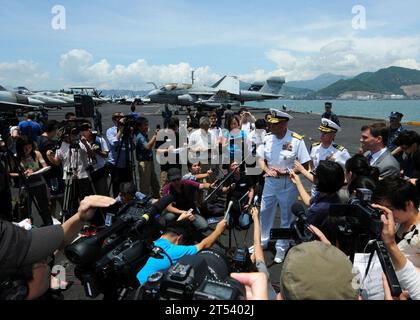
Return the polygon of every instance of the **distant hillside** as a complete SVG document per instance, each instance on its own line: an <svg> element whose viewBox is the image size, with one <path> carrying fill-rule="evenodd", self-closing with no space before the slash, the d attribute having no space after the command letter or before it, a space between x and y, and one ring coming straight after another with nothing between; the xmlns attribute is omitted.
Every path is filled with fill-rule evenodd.
<svg viewBox="0 0 420 320"><path fill-rule="evenodd" d="M405 95L404 90L400 87L405 86L410 86L420 84L420 72L419 70L396 67L393 66L385 69L381 69L376 72L365 72L351 79L344 80L340 80L325 88L318 91L317 96L325 96L336 97L344 92L355 91L365 91L374 93L391 94Z"/></svg>
<svg viewBox="0 0 420 320"><path fill-rule="evenodd" d="M311 98L315 95L315 91L303 88L300 88L292 87L289 85L284 85L280 91L280 94L284 95L287 98L292 96L295 98Z"/></svg>
<svg viewBox="0 0 420 320"><path fill-rule="evenodd" d="M317 91L326 87L342 79L346 79L350 78L342 75L337 75L329 73L327 73L319 76L313 79L309 80L295 81L287 82L287 86L296 88L307 89L314 91Z"/></svg>

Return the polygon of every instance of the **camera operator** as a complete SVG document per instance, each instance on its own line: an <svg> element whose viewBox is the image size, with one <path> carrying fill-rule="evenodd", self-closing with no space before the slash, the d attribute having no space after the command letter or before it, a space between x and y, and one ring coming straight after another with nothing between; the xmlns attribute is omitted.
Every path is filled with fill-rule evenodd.
<svg viewBox="0 0 420 320"><path fill-rule="evenodd" d="M394 218L394 215L392 211L386 207L378 205L371 205L375 208L381 210L384 214L380 217L383 223L382 238L391 258L399 282L402 288L408 291L410 298L414 300L420 300L420 274L413 264L404 254L400 249L395 240L396 234Z"/></svg>
<svg viewBox="0 0 420 320"><path fill-rule="evenodd" d="M393 215L393 219L398 225L395 235L395 240L401 252L412 262L415 267L420 268L420 231L419 196L415 186L409 182L399 178L387 178L379 181L375 190L375 197L380 205L389 208Z"/></svg>
<svg viewBox="0 0 420 320"><path fill-rule="evenodd" d="M108 157L109 151L108 146L104 138L92 132L92 128L90 124L86 123L81 126L80 131L81 138L81 142L84 143L89 156L92 182L93 182L96 194L105 196L108 195L108 174L106 165L106 160Z"/></svg>
<svg viewBox="0 0 420 320"><path fill-rule="evenodd" d="M158 240L154 241L154 245L161 248L164 252L163 259L149 258L144 266L137 275L137 278L142 286L146 282L148 277L155 272L168 268L172 265L176 264L178 260L187 255L194 255L201 250L208 248L210 248L225 229L227 221L223 219L216 226L215 230L208 236L199 243L195 245L187 246L182 245L185 238L189 235L188 222L180 220L187 220L191 218L191 213L183 213L175 223L167 228L166 231Z"/></svg>
<svg viewBox="0 0 420 320"><path fill-rule="evenodd" d="M63 169L64 173L63 178L66 181L74 178L74 194L77 196L69 200L74 202L72 208L76 208L78 204L78 200L82 200L86 196L94 194L88 171L89 163L89 156L87 148L87 140L81 141L80 139L79 128L70 126L65 129L66 131L60 147L55 154L51 149L47 153L47 157L51 163L57 166L63 163Z"/></svg>
<svg viewBox="0 0 420 320"><path fill-rule="evenodd" d="M50 194L50 211L54 215L57 203L58 202L62 203L62 197L64 190L64 183L62 179L63 175L63 171L61 165L56 166L49 160L47 154L49 151L53 152L57 148L57 143L56 139L58 127L56 121L50 120L45 123L43 127L43 132L38 141L38 148L41 154L46 161L47 165L51 167L49 171L44 174L45 179L49 188Z"/></svg>
<svg viewBox="0 0 420 320"><path fill-rule="evenodd" d="M123 112L116 112L112 114L112 119L114 126L110 128L106 131L106 137L108 141L110 150L108 158L108 162L111 174L113 195L116 196L119 191L119 187L122 182L128 182L132 181L132 174L131 169L128 165L127 153L132 150L127 150L123 140L124 126L125 121Z"/></svg>
<svg viewBox="0 0 420 320"><path fill-rule="evenodd" d="M154 166L153 148L157 138L158 129L153 133L151 138L149 139L148 135L149 127L149 123L147 119L143 117L139 117L137 120L138 126L137 128L139 132L136 137L136 154L138 162L139 178L140 184L139 189L141 193L147 194L151 194L154 198L158 198L160 193L160 188Z"/></svg>
<svg viewBox="0 0 420 320"><path fill-rule="evenodd" d="M115 203L114 199L102 196L89 196L82 201L76 214L75 214L62 225L56 225L32 229L28 231L14 225L8 222L0 220L0 294L4 297L9 286L8 283L23 283L26 292L19 299L34 299L39 297L45 293L49 286L50 282L50 271L45 261L53 252L71 243L77 236L84 223L92 218L96 208L102 208L107 207Z"/></svg>
<svg viewBox="0 0 420 320"><path fill-rule="evenodd" d="M337 193L344 184L344 172L341 166L335 162L326 160L322 160L317 167L315 173L315 180L314 180L317 192L315 197L311 198L305 189L298 175L291 173L291 179L296 185L301 198L305 205L309 206L307 216L308 222L323 230L329 214L331 204L337 204L341 202Z"/></svg>

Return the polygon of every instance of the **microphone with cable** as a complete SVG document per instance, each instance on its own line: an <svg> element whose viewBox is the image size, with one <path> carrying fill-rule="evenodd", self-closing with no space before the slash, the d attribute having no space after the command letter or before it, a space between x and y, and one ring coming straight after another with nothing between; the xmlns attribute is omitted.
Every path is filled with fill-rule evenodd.
<svg viewBox="0 0 420 320"><path fill-rule="evenodd" d="M231 208L233 205L233 201L231 200L228 205L224 218L225 220L230 221L228 220L229 216L229 213L231 209Z"/></svg>
<svg viewBox="0 0 420 320"><path fill-rule="evenodd" d="M132 229L134 231L138 233L140 233L141 230L144 225L151 219L156 219L156 217L162 213L166 207L174 201L174 196L171 194L168 195L162 198L152 205L149 210L142 215L136 222Z"/></svg>
<svg viewBox="0 0 420 320"><path fill-rule="evenodd" d="M292 205L291 209L292 213L298 218L304 220L306 223L306 212L305 207L301 204L302 203L296 202Z"/></svg>
<svg viewBox="0 0 420 320"><path fill-rule="evenodd" d="M295 228L298 234L300 239L304 241L311 241L317 239L318 237L309 229L310 225L307 220L306 211L305 207L300 203L296 202L292 205L291 209L292 213L297 217L297 223L301 226L302 230L299 230ZM298 232L301 231L302 233ZM297 225L294 226L297 227Z"/></svg>

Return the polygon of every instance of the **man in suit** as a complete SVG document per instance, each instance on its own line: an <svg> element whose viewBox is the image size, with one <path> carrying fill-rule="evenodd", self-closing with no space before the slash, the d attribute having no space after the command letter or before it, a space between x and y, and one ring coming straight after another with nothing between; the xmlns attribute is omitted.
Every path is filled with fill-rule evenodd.
<svg viewBox="0 0 420 320"><path fill-rule="evenodd" d="M372 123L372 124L363 126L361 129L361 137L360 141L364 154L368 159L370 165L379 169L380 174L380 178L391 177L398 177L400 174L400 166L398 162L391 154L391 153L386 146L388 141L389 130L385 123Z"/></svg>

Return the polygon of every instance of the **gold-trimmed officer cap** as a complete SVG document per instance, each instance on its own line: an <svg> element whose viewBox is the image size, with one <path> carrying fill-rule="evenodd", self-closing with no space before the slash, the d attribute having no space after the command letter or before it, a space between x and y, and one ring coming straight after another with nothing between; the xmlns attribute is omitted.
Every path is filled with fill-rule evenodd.
<svg viewBox="0 0 420 320"><path fill-rule="evenodd" d="M336 123L328 119L322 117L321 124L318 129L322 132L329 133L336 133L341 131L341 130L340 126L336 124Z"/></svg>
<svg viewBox="0 0 420 320"><path fill-rule="evenodd" d="M293 117L286 113L276 109L270 109L270 116L268 120L267 121L272 124L276 124L285 121L289 121L287 120L293 119Z"/></svg>

